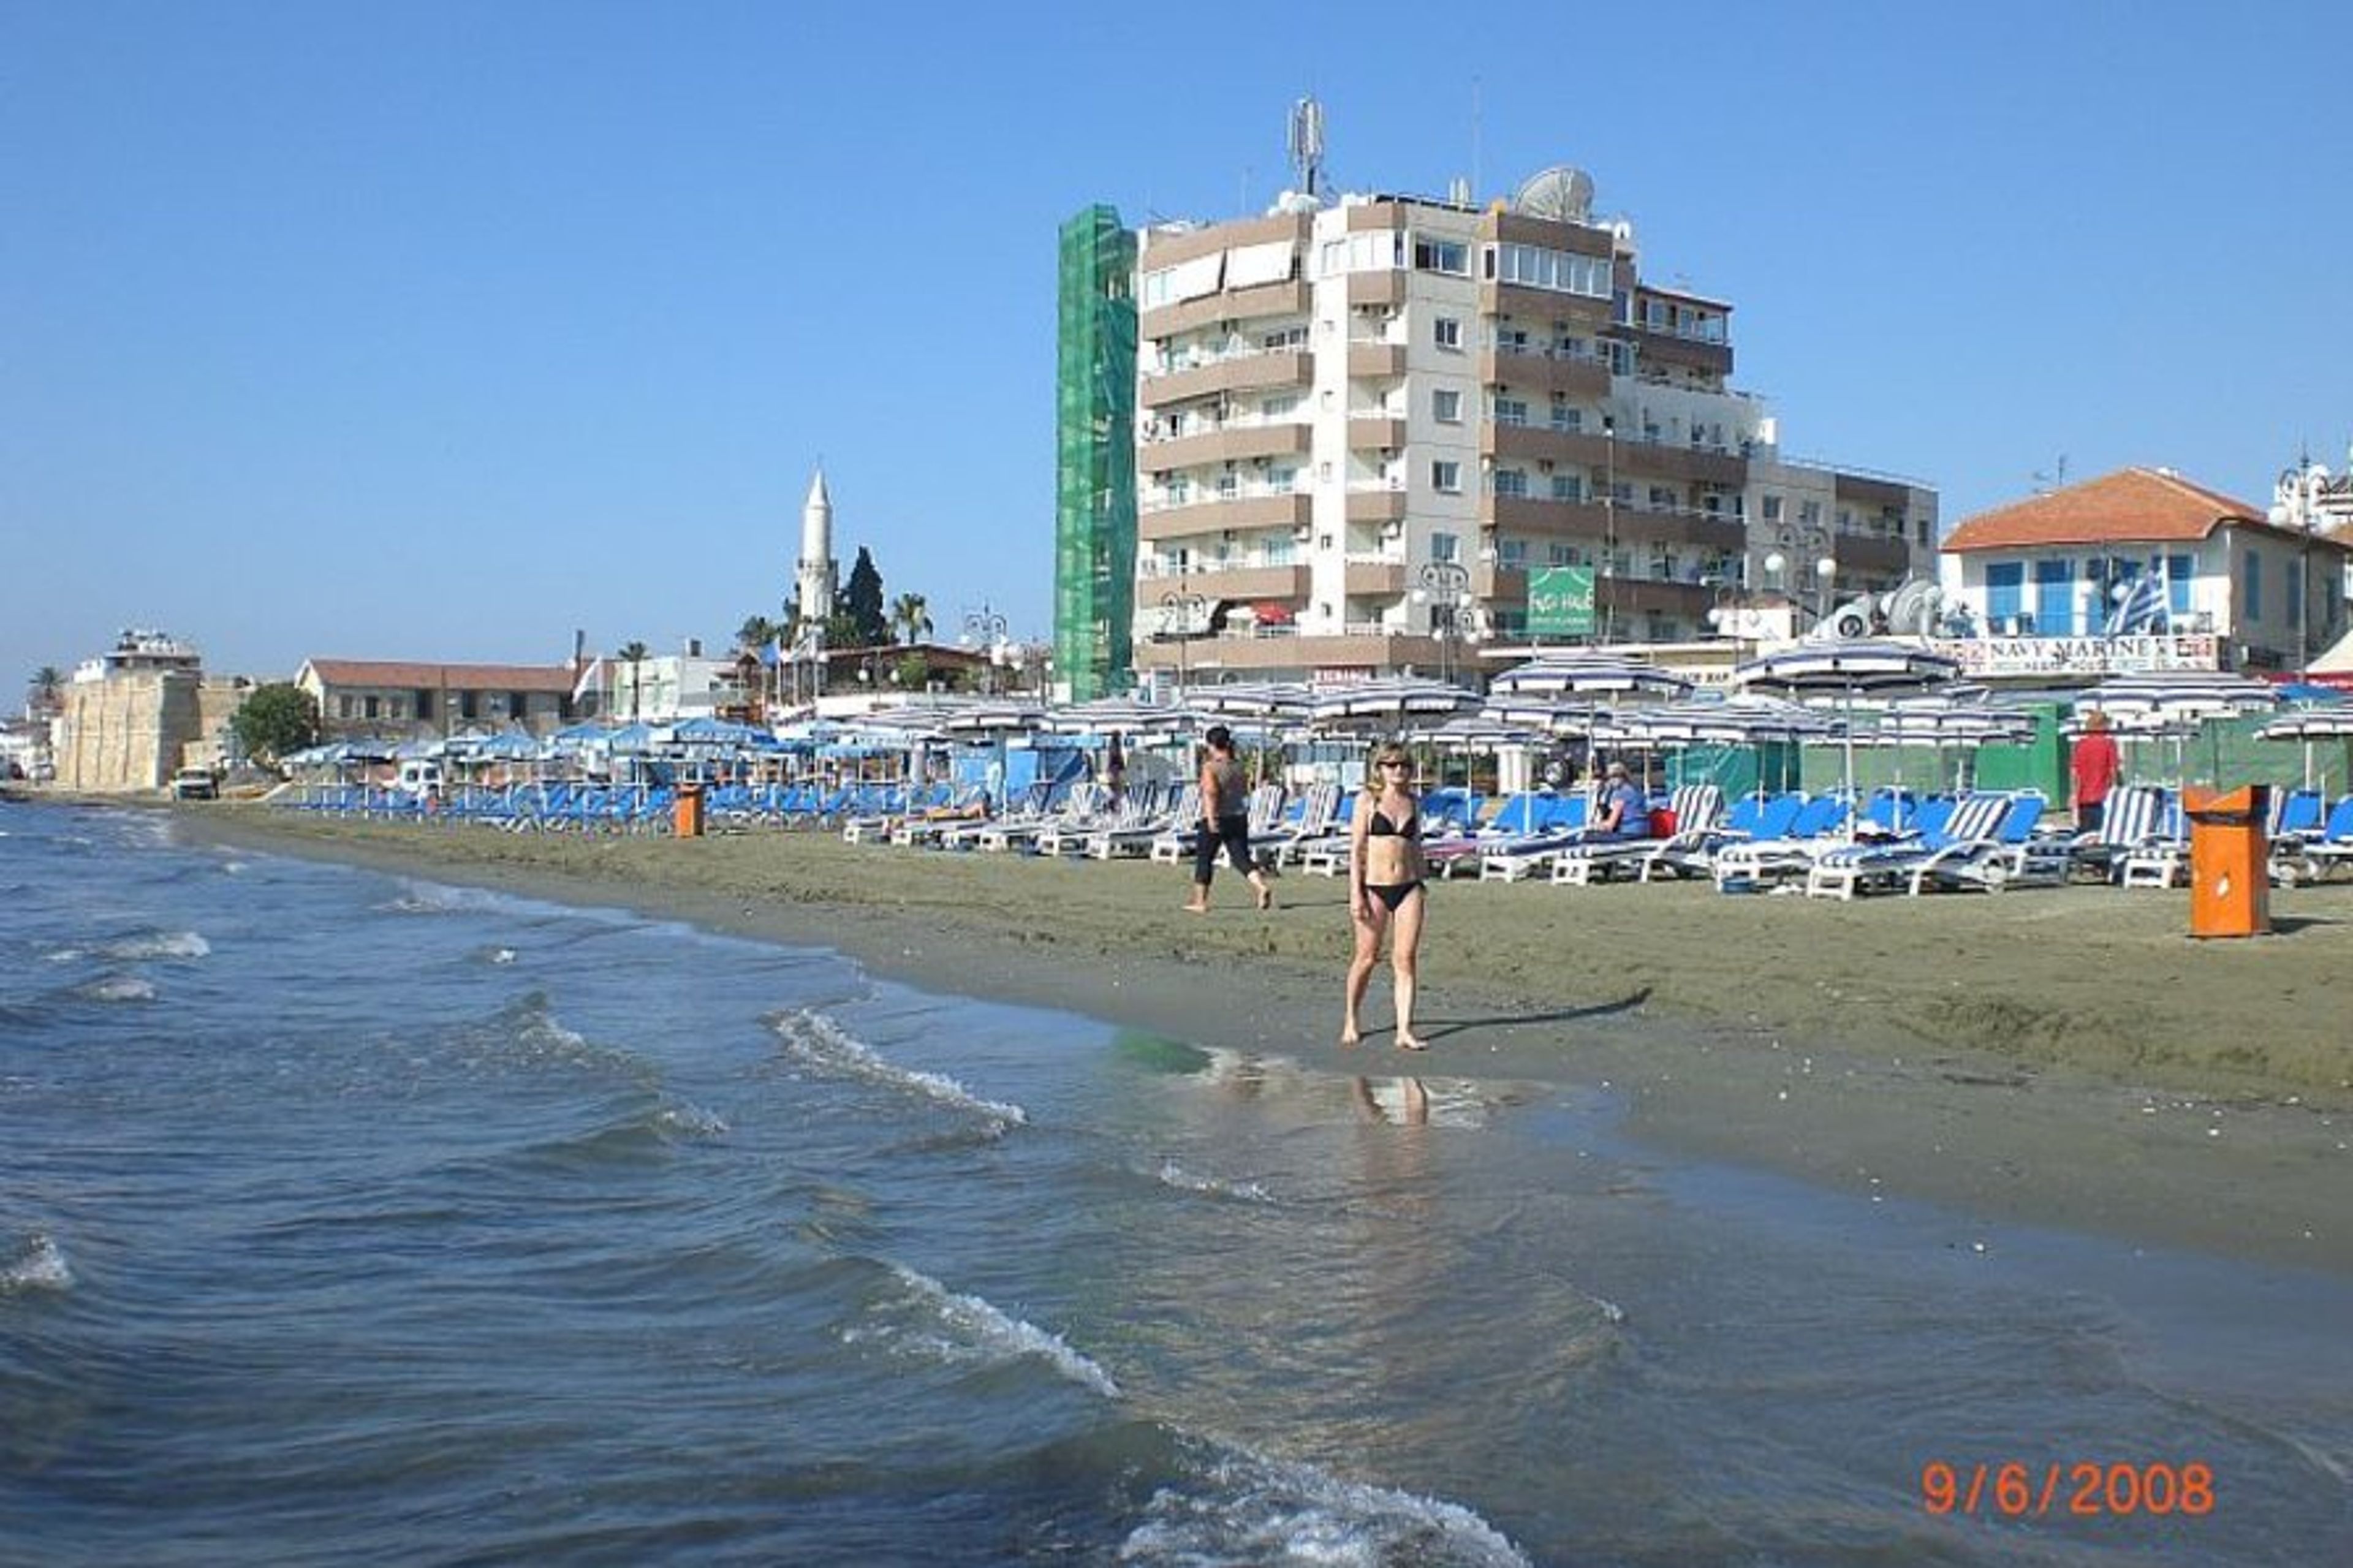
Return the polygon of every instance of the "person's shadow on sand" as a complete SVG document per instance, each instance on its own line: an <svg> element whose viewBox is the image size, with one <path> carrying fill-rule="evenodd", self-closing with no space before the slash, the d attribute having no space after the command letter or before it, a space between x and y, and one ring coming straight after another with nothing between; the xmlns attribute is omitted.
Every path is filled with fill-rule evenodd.
<svg viewBox="0 0 2353 1568"><path fill-rule="evenodd" d="M1432 1041L1471 1029L1485 1027L1577 1022L1628 1013L1642 1005L1651 994L1651 987L1644 986L1620 998L1565 1010L1502 1015L1482 1017L1433 1020L1418 1031L1423 1039Z"/></svg>

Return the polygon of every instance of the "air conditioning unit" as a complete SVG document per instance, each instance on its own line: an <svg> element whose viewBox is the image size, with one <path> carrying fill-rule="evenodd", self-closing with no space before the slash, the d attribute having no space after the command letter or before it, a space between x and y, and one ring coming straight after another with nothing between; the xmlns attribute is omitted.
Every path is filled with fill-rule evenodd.
<svg viewBox="0 0 2353 1568"><path fill-rule="evenodd" d="M1313 536L1312 525L1303 523L1294 525L1292 531L1292 537L1294 542L1305 544L1310 542Z"/></svg>
<svg viewBox="0 0 2353 1568"><path fill-rule="evenodd" d="M1380 536L1386 541L1394 541L1402 537L1404 527L1403 521L1392 521L1383 524Z"/></svg>

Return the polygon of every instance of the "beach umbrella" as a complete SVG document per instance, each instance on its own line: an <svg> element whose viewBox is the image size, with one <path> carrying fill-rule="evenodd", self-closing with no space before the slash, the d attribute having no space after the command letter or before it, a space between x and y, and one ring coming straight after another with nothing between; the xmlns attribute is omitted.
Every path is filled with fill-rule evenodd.
<svg viewBox="0 0 2353 1568"><path fill-rule="evenodd" d="M2214 670L2180 670L2150 672L2115 677L2084 692L2078 700L2078 711L2098 710L2122 721L2138 718L2176 737L2176 771L2181 773L2188 736L2207 729L2213 746L2210 766L2218 783L2220 775L2220 733L2208 728L2213 721L2264 711L2279 705L2275 685L2235 672Z"/></svg>
<svg viewBox="0 0 2353 1568"><path fill-rule="evenodd" d="M1451 683L1423 678L1404 676L1377 679L1331 687L1314 694L1308 707L1310 726L1322 731L1374 728L1393 734L1402 730L1409 721L1445 718L1479 703L1476 694Z"/></svg>
<svg viewBox="0 0 2353 1568"><path fill-rule="evenodd" d="M685 746L755 751L777 750L780 744L773 731L745 722L705 715L675 724L670 737L671 743Z"/></svg>
<svg viewBox="0 0 2353 1568"><path fill-rule="evenodd" d="M1201 686L1187 689L1183 708L1193 715L1223 720L1242 719L1273 722L1304 721L1309 715L1312 695L1306 685L1294 682L1258 681Z"/></svg>
<svg viewBox="0 0 2353 1568"><path fill-rule="evenodd" d="M1587 698L1681 697L1693 689L1691 679L1643 660L1600 653L1582 652L1542 656L1496 674L1490 682L1490 693L1516 698L1548 695Z"/></svg>
<svg viewBox="0 0 2353 1568"><path fill-rule="evenodd" d="M1166 735L1187 731L1196 725L1195 716L1184 708L1147 703L1130 698L1105 698L1081 703L1062 705L1047 710L1041 727L1049 732L1062 735L1117 738L1126 736Z"/></svg>
<svg viewBox="0 0 2353 1568"><path fill-rule="evenodd" d="M1958 670L1957 661L1915 643L1893 638L1798 644L1740 664L1731 673L1731 680L1743 690L1792 698L1841 699L1848 720L1842 738L1843 785L1851 800L1853 791L1853 707L1859 697L1921 691L1953 680ZM1852 814L1849 812L1846 831L1852 832Z"/></svg>
<svg viewBox="0 0 2353 1568"><path fill-rule="evenodd" d="M2268 721L2256 732L2258 739L2274 742L2301 742L2304 763L2303 783L2307 789L2315 784L2314 741L2324 739L2353 739L2353 707L2338 706L2300 708Z"/></svg>

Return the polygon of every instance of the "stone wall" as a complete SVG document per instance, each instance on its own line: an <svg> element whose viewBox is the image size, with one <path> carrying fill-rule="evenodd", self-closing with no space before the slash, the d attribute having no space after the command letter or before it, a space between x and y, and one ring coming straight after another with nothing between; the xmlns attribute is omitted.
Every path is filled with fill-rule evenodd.
<svg viewBox="0 0 2353 1568"><path fill-rule="evenodd" d="M166 784L182 762L184 748L204 738L198 678L186 672L128 673L96 681L77 681L66 686L63 735L57 760L58 784L67 789L95 793L119 793L157 789Z"/></svg>

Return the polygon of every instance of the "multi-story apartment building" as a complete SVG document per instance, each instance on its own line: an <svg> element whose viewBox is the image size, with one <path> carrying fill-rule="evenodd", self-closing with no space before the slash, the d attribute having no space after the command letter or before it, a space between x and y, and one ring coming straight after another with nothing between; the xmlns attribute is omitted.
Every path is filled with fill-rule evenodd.
<svg viewBox="0 0 2353 1568"><path fill-rule="evenodd" d="M1269 216L1203 226L1159 225L1141 231L1135 262L1134 667L1137 677L1346 679L1359 674L1474 668L1482 654L1527 647L1530 574L1583 566L1594 575L1592 641L1666 642L1712 636L1731 603L1781 589L1811 606L1935 574L1936 497L1921 486L1789 459L1764 403L1728 385L1734 364L1728 303L1643 280L1630 226L1591 218L1585 176L1554 169L1494 205L1403 196L1287 197ZM1101 396L1093 428L1118 439L1116 397Z"/></svg>

